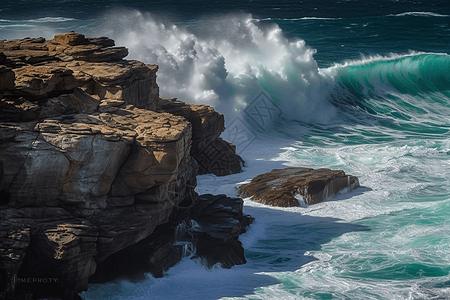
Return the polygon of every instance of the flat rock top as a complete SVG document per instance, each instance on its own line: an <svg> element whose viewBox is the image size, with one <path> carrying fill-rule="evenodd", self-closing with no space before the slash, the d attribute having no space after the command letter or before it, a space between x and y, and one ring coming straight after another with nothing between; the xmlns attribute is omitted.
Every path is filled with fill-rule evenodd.
<svg viewBox="0 0 450 300"><path fill-rule="evenodd" d="M0 52L2 52L8 57L12 65L17 65L23 63L38 63L42 61L52 60L58 60L67 61L71 60L94 61L115 61L120 60L128 55L128 50L124 47L114 47L114 41L106 37L96 38L85 38L84 35L73 32L55 35L53 39L48 41L43 38L29 38L14 40L10 40L0 41Z"/></svg>
<svg viewBox="0 0 450 300"><path fill-rule="evenodd" d="M299 206L299 202L295 196L300 195L306 204L314 204L328 199L333 197L341 190L347 188L351 189L356 188L359 184L358 179L354 176L346 175L344 171L340 170L303 168L299 167L288 167L284 169L275 169L267 173L262 174L252 179L250 183L239 186L239 192L242 197L250 197L255 201L268 205L285 207L294 206Z"/></svg>
<svg viewBox="0 0 450 300"><path fill-rule="evenodd" d="M123 47L114 47L114 41L106 37L88 38L81 34L72 32L56 35L48 41L43 38L30 38L0 41L0 119L2 123L10 121L9 128L20 128L19 122L35 122L34 130L43 133L90 135L100 134L110 140L122 140L129 144L135 141L143 146L148 146L160 142L170 142L180 140L192 127L184 118L170 114L151 111L150 91L143 91L141 86L135 86L134 83L142 81L146 87L151 85L159 67L132 60L122 60L129 52ZM149 93L149 98L140 103L138 98ZM137 108L138 104L149 110ZM152 88L158 88L155 81Z"/></svg>
<svg viewBox="0 0 450 300"><path fill-rule="evenodd" d="M128 144L135 142L144 147L153 145L155 143L161 143L171 142L179 140L190 132L191 125L184 118L164 113L158 113L151 111L128 106L127 109L109 106L104 106L99 108L97 112L89 114L79 114L71 116L68 121L62 117L48 118L36 124L33 130L43 133L73 134L80 135L93 135L100 134L109 140L121 140ZM15 123L9 123L12 128L19 125Z"/></svg>

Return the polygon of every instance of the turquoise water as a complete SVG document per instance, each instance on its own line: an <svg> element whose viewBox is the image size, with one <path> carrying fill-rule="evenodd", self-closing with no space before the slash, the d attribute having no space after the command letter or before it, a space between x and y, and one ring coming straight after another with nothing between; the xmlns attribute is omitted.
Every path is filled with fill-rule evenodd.
<svg viewBox="0 0 450 300"><path fill-rule="evenodd" d="M227 270L221 268L205 269L200 262L188 257L159 279L149 278L139 283L119 282L92 286L80 296L84 299L450 299L450 184L450 72L450 27L450 9L446 1L372 1L306 1L302 4L286 1L260 3L227 1L213 4L195 3L188 7L176 2L156 2L153 8L145 1L131 1L128 5L119 1L76 1L57 2L56 9L45 8L48 3L43 1L45 5L29 14L23 11L8 15L5 11L14 11L14 5L5 6L0 12L0 35L3 39L42 35L50 39L53 34L73 30L92 36L107 35L131 50L129 58L159 64L158 80L161 95L195 103L207 103L225 114L228 129L239 122L251 137L236 148L247 163L243 173L222 177L199 175L197 191L201 193L224 193L235 197L238 185L261 173L286 166L321 167L341 169L360 178L361 187L351 192L344 191L333 200L308 207L272 208L245 199L245 211L257 220L241 238L246 250L247 264ZM277 107L277 116L258 127L246 112L255 102L263 91ZM222 137L231 141L227 130ZM21 1L16 8L29 2Z"/></svg>

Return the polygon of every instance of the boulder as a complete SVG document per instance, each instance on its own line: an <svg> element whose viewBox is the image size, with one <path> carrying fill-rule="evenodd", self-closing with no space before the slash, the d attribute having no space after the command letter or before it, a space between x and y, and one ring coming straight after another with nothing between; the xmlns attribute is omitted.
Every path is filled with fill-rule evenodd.
<svg viewBox="0 0 450 300"><path fill-rule="evenodd" d="M84 44L86 41L84 35L71 31L71 32L60 34L55 35L53 41L57 44L64 45L68 45L72 46Z"/></svg>
<svg viewBox="0 0 450 300"><path fill-rule="evenodd" d="M288 167L284 169L275 169L269 172L259 175L251 180L251 182L240 186L238 190L241 197L250 197L254 201L268 205L284 207L299 206L299 198L307 205L314 204L331 199L344 189L351 191L359 186L359 181L357 177L346 174L341 170L301 168L297 167Z"/></svg>

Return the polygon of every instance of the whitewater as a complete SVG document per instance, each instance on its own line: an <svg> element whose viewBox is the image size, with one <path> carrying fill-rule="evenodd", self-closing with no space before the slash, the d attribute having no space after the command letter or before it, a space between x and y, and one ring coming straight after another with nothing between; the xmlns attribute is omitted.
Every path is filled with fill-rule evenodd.
<svg viewBox="0 0 450 300"><path fill-rule="evenodd" d="M55 34L72 30L91 36L108 36L131 51L128 58L160 65L157 79L162 97L174 97L194 104L208 104L225 115L227 129L221 136L234 144L246 163L242 173L222 177L199 175L196 192L237 196L237 187L255 176L273 169L291 166L340 169L359 178L361 187L351 192L343 191L333 200L309 206L290 208L269 207L245 199L244 212L255 217L256 221L240 239L245 249L247 264L227 269L218 266L208 269L187 254L185 259L157 280L151 276L137 283L121 280L105 284L94 284L79 295L84 299L407 299L450 299L450 97L449 14L444 11L410 10L406 7L401 11L374 15L350 16L340 13L335 16L313 15L290 16L273 13L259 17L244 11L189 19L170 18L142 9L113 9L91 18L61 14L30 19L9 19L0 14L0 38L45 37L49 39ZM255 115L256 107L265 113Z"/></svg>

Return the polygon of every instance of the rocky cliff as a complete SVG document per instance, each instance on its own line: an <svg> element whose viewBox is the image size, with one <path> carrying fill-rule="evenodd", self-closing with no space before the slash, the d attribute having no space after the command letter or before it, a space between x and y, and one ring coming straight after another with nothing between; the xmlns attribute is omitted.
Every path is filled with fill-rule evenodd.
<svg viewBox="0 0 450 300"><path fill-rule="evenodd" d="M218 137L224 129L223 115L206 106L192 105L171 99L159 99L159 89L156 83L157 66L123 59L129 53L125 47L114 47L114 41L107 38L86 38L80 34L71 32L58 35L48 41L42 38L31 38L0 42L0 296L12 297L20 279L56 281L55 289L66 298L72 298L87 287L90 278L107 258L149 238L158 226L174 219L174 209L192 207L202 202L194 191L198 166L201 173L224 175L239 172L243 161L235 152L233 147ZM235 241L248 223L240 207L241 213L234 216L234 225L228 228L229 237ZM226 262L225 266L246 262L238 259L207 258L212 262ZM221 149L221 156L215 159L204 155L212 145ZM166 262L152 265L154 274L162 274L161 269L171 264ZM196 234L214 236L211 230L203 229ZM228 237L223 232L222 240L227 241Z"/></svg>

